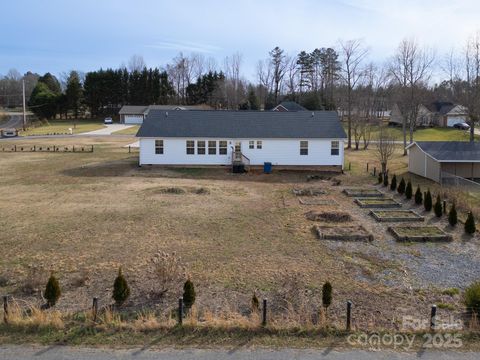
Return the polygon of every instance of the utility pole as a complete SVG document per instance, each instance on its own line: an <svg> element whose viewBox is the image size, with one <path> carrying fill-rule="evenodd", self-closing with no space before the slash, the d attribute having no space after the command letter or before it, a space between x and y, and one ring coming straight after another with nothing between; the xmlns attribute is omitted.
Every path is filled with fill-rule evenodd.
<svg viewBox="0 0 480 360"><path fill-rule="evenodd" d="M23 131L27 130L26 129L26 109L25 92L25 81L26 80L22 79L22 85L23 103Z"/></svg>

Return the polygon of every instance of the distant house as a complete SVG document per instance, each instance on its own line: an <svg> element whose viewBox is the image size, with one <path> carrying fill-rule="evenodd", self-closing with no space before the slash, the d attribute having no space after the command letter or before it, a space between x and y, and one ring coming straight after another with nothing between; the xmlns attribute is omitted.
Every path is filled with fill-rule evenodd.
<svg viewBox="0 0 480 360"><path fill-rule="evenodd" d="M325 170L341 171L344 163L344 143L346 135L335 112L323 111L312 112L304 111L285 112L259 111L170 111L150 110L137 134L140 146L139 165L153 164L189 166L234 165L239 163L252 166L263 166L265 162L270 162L274 166L300 168L321 168Z"/></svg>
<svg viewBox="0 0 480 360"><path fill-rule="evenodd" d="M293 111L306 111L308 110L299 104L293 101L284 101L272 109L272 111L284 112Z"/></svg>
<svg viewBox="0 0 480 360"><path fill-rule="evenodd" d="M211 107L207 105L154 105L146 106L124 105L119 112L120 119L120 123L129 124L141 124L146 116L150 110L211 110Z"/></svg>
<svg viewBox="0 0 480 360"><path fill-rule="evenodd" d="M415 142L407 146L408 154L408 170L412 173L432 180L438 182L442 182L442 177L452 175L470 179L480 179L480 143L476 142L440 141L433 141L429 142Z"/></svg>
<svg viewBox="0 0 480 360"><path fill-rule="evenodd" d="M463 106L454 104L450 102L435 102L428 104L420 104L418 110L416 125L420 127L428 127L432 126L447 127L452 127L458 123L466 122L468 118L467 109ZM398 125L402 125L403 119L400 109L396 103L392 109L389 123Z"/></svg>

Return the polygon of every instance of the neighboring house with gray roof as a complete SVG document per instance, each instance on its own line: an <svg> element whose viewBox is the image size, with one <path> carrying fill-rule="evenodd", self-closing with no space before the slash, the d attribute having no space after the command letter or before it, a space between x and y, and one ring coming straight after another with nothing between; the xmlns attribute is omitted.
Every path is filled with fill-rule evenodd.
<svg viewBox="0 0 480 360"><path fill-rule="evenodd" d="M439 127L452 127L458 123L465 123L468 119L468 114L467 110L464 106L447 102L436 101L428 104L419 104L416 125L422 127L438 126ZM397 104L394 104L389 121L392 124L401 125L403 121L402 114Z"/></svg>
<svg viewBox="0 0 480 360"><path fill-rule="evenodd" d="M290 167L323 167L327 170L341 171L344 163L344 142L347 137L336 112L323 111L311 112L307 111L289 112L255 111L172 111L150 110L137 134L140 145L140 165L151 164L192 166L229 165L238 162L253 166L263 166L265 162L270 162L273 166Z"/></svg>
<svg viewBox="0 0 480 360"><path fill-rule="evenodd" d="M415 142L407 146L408 154L408 166L409 172L425 177L437 182L442 182L442 177L453 175L473 180L480 180L480 142L444 141L427 141L425 142Z"/></svg>
<svg viewBox="0 0 480 360"><path fill-rule="evenodd" d="M120 119L120 123L129 124L142 124L146 115L147 115L150 110L209 110L212 108L207 105L150 105L148 106L144 105L140 106L132 105L123 105L119 112Z"/></svg>
<svg viewBox="0 0 480 360"><path fill-rule="evenodd" d="M291 111L306 111L308 110L299 104L293 101L284 101L272 109L272 111L284 112Z"/></svg>

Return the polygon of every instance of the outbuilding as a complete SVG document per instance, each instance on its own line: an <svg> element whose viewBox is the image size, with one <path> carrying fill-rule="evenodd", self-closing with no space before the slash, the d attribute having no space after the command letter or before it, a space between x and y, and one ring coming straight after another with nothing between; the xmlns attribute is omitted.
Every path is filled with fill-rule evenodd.
<svg viewBox="0 0 480 360"><path fill-rule="evenodd" d="M344 162L344 143L346 135L336 112L328 111L311 112L307 111L286 112L266 111L170 111L150 110L137 134L140 146L140 165L149 164L191 166L226 166L238 164L249 166L262 166L270 162L274 167L291 168L321 168L325 170L342 171Z"/></svg>
<svg viewBox="0 0 480 360"><path fill-rule="evenodd" d="M415 142L407 146L408 154L408 170L412 173L432 180L436 182L442 183L442 179L454 176L468 179L476 181L480 179L480 143L476 142L448 141L431 141L429 142Z"/></svg>

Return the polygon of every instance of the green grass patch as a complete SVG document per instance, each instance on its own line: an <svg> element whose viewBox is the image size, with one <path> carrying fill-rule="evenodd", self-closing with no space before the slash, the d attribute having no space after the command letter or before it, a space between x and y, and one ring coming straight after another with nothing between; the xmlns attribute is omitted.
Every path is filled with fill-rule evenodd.
<svg viewBox="0 0 480 360"><path fill-rule="evenodd" d="M444 295L448 295L452 297L460 294L460 290L457 288L450 288L442 291L443 296Z"/></svg>
<svg viewBox="0 0 480 360"><path fill-rule="evenodd" d="M20 131L19 134L21 136L40 135L56 134L68 134L70 128L72 129L74 134L82 133L101 129L105 127L102 120L98 119L90 119L86 120L82 119L77 119L75 127L73 120L53 120L46 122L38 122L36 123L25 131Z"/></svg>
<svg viewBox="0 0 480 360"><path fill-rule="evenodd" d="M140 125L135 125L126 129L121 130L114 132L113 133L113 134L120 135L136 135L140 127Z"/></svg>
<svg viewBox="0 0 480 360"><path fill-rule="evenodd" d="M437 306L439 309L450 310L454 310L455 308L456 307L451 304L445 303L441 303L437 304Z"/></svg>

